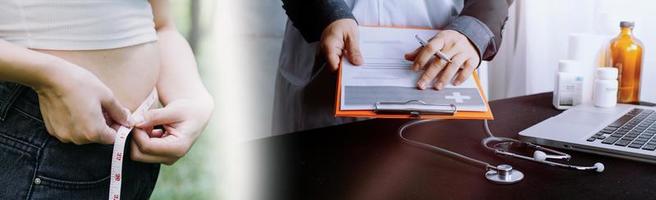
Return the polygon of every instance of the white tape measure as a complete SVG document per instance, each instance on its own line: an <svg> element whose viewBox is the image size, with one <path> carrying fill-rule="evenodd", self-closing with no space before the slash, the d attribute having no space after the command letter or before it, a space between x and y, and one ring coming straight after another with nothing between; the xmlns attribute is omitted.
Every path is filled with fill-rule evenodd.
<svg viewBox="0 0 656 200"><path fill-rule="evenodd" d="M123 159L126 157L123 155L127 137L133 128L122 126L118 129L114 144L112 157L110 178L109 199L112 200L119 200L121 193L121 182L123 177L122 170ZM157 94L156 90L153 90L140 106L130 115L130 118L135 119L143 118L144 112L148 110L157 100Z"/></svg>

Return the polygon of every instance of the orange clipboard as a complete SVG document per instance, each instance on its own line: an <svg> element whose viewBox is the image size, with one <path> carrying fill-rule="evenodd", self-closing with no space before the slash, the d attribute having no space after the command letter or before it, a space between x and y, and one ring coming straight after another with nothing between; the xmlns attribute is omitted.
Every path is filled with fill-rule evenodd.
<svg viewBox="0 0 656 200"><path fill-rule="evenodd" d="M486 97L481 89L480 79L477 72L474 72L473 77L475 80L479 93L483 99L486 107L486 112L459 111L455 110L455 112L447 114L428 114L414 115L409 113L405 114L383 114L377 113L373 110L340 110L341 100L341 82L342 72L341 61L338 74L335 107L335 117L347 117L370 118L378 118L415 119L454 119L477 120L493 120L494 118Z"/></svg>

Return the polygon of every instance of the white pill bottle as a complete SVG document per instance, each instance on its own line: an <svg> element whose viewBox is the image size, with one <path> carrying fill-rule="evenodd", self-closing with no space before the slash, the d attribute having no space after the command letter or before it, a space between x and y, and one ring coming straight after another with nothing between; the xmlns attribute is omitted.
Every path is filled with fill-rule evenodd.
<svg viewBox="0 0 656 200"><path fill-rule="evenodd" d="M598 107L607 108L616 106L618 97L618 69L610 67L597 68L594 84L593 101L594 105Z"/></svg>
<svg viewBox="0 0 656 200"><path fill-rule="evenodd" d="M579 62L572 60L560 60L559 63L558 71L556 74L553 100L553 104L556 109L563 110L568 109L574 106L581 104L583 99L583 92L584 76L577 72L577 68L581 68L581 64Z"/></svg>

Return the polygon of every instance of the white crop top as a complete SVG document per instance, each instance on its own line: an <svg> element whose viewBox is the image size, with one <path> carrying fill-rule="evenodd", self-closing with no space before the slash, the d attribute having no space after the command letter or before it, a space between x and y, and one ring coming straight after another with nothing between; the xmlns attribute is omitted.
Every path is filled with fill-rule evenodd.
<svg viewBox="0 0 656 200"><path fill-rule="evenodd" d="M157 41L151 6L147 0L0 0L0 39L22 46L33 49L62 50L93 50L119 48L148 42Z"/></svg>

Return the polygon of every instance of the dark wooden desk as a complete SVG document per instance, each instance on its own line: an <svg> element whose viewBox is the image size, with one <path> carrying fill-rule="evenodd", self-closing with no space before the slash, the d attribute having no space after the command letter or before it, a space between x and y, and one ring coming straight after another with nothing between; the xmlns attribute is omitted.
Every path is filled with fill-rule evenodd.
<svg viewBox="0 0 656 200"><path fill-rule="evenodd" d="M498 185L488 182L483 176L483 169L444 156L406 145L397 137L397 130L405 120L370 120L262 139L251 143L261 149L263 161L261 168L263 176L261 188L265 188L265 198L271 199L498 199L656 199L656 166L638 162L568 151L573 157L572 163L589 166L596 162L604 162L607 171L601 173L577 171L552 167L531 162L497 156L481 147L480 140L484 135L481 121L440 121L415 129L409 133L408 137L443 147L494 164L507 163L524 172L526 176L522 182L512 185ZM551 93L495 101L490 104L497 119L490 123L494 135L516 138L519 131L559 113L551 105Z"/></svg>

